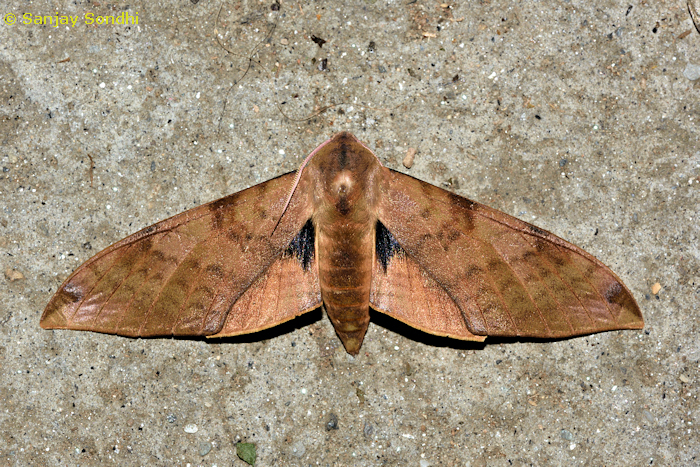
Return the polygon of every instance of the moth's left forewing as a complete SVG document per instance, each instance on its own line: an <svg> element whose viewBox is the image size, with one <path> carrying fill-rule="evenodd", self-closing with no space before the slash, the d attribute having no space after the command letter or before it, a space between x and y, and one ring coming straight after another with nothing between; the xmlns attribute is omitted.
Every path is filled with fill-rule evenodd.
<svg viewBox="0 0 700 467"><path fill-rule="evenodd" d="M630 292L612 271L588 253L548 232L503 213L400 173L387 170L382 187L383 196L378 207L378 218L394 236L409 257L450 296L463 317L470 332L479 335L544 337L564 337L615 329L638 329L644 326L641 313Z"/></svg>
<svg viewBox="0 0 700 467"><path fill-rule="evenodd" d="M238 312L236 333L251 332L291 318L308 308L318 283L303 274L295 274L300 268L289 267L287 247L312 215L310 199L311 181L303 177L277 229L272 233L294 179L293 172L167 219L132 235L104 250L79 267L58 290L47 306L41 320L41 326L48 329L65 329L88 330L129 336L210 335L221 331L233 311ZM269 301L280 304L277 309L235 306L240 298L267 278L267 284L276 277L285 281L264 289ZM297 294L288 294L287 287L293 290L305 289ZM264 316L250 316L255 312L271 312ZM281 308L289 315L280 315Z"/></svg>

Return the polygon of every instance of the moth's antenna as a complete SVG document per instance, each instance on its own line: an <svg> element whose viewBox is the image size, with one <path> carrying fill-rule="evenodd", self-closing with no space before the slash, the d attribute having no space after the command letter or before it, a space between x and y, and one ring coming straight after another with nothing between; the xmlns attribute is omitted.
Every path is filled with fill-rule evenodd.
<svg viewBox="0 0 700 467"><path fill-rule="evenodd" d="M293 195L298 185L304 168L310 160L316 153L318 149L308 155L303 162L297 171L294 182L287 198L282 212L270 235L270 238L274 234L291 201Z"/></svg>

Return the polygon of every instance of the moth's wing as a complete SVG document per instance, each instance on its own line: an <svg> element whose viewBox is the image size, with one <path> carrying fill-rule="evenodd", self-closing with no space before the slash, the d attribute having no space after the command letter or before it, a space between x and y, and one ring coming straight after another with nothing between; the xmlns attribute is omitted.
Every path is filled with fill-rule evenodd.
<svg viewBox="0 0 700 467"><path fill-rule="evenodd" d="M564 337L617 329L641 329L644 324L640 310L630 292L613 272L590 254L548 232L503 213L400 173L386 170L378 207L378 219L392 235L420 273L438 284L456 306L449 308L455 320L461 317L472 334L487 336ZM413 307L411 302L422 293L418 287L413 294L403 293L401 300L395 299L389 313L419 328L429 321L430 308ZM401 282L396 279L404 268L395 255L389 258L385 277L374 282ZM375 299L378 304L389 299L385 296Z"/></svg>
<svg viewBox="0 0 700 467"><path fill-rule="evenodd" d="M311 225L309 221L302 231L306 241L306 247L310 248L305 256L299 257L299 252L285 254L271 265L237 300L228 314L221 330L216 334L207 337L217 337L234 336L259 331L282 323L311 310L318 308L321 304L321 299L316 260L313 254L313 232L307 232Z"/></svg>
<svg viewBox="0 0 700 467"><path fill-rule="evenodd" d="M311 257L302 258L290 244L300 233L313 212L309 198L309 180L303 176L287 210L275 232L271 234L293 183L293 172L175 216L135 233L102 251L82 265L66 280L47 305L41 320L42 328L88 330L135 337L212 335L225 330L227 335L257 331L290 319L321 304L316 268Z"/></svg>
<svg viewBox="0 0 700 467"><path fill-rule="evenodd" d="M469 331L459 309L453 300L437 282L417 263L402 251L394 251L386 267L378 257L374 263L370 296L370 304L375 309L420 330L431 334L472 341L483 341L486 336L476 336Z"/></svg>

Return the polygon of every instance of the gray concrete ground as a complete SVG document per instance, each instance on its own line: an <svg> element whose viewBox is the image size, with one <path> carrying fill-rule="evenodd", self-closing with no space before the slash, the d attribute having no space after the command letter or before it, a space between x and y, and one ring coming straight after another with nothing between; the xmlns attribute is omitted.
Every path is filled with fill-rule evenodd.
<svg viewBox="0 0 700 467"><path fill-rule="evenodd" d="M0 269L0 465L245 465L235 456L235 442L256 443L259 465L691 465L700 463L698 314L700 301L700 146L698 142L700 42L684 0L666 1L369 1L356 3L267 1L64 2L10 0L0 7ZM338 130L350 130L369 145L388 166L530 221L586 249L611 267L632 290L647 321L643 331L619 331L560 341L488 339L483 346L433 338L375 316L359 357L346 355L329 321L319 313L269 332L230 340L132 339L86 332L41 330L38 322L44 306L70 272L102 248L160 219L295 169L306 154ZM22 24L28 15L75 15L76 25ZM138 24L86 24L92 17L138 15ZM409 147L418 151L410 171L400 163Z"/></svg>

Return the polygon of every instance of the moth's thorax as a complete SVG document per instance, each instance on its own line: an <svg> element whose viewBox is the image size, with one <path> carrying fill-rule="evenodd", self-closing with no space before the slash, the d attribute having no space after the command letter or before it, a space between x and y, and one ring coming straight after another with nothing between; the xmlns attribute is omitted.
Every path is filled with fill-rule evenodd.
<svg viewBox="0 0 700 467"><path fill-rule="evenodd" d="M373 214L378 196L378 175L383 168L374 154L349 133L340 133L319 148L311 160L308 167L309 172L313 174L313 179L318 181L314 188L314 202L316 216L321 216L326 221L332 222L341 218L353 222L360 221L367 215L361 211L368 210Z"/></svg>

